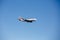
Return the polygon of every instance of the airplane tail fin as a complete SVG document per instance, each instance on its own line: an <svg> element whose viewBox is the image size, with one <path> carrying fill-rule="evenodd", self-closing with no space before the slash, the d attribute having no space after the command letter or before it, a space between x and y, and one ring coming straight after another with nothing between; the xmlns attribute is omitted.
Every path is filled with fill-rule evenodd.
<svg viewBox="0 0 60 40"><path fill-rule="evenodd" d="M20 21L24 21L24 18L20 17L17 19Z"/></svg>

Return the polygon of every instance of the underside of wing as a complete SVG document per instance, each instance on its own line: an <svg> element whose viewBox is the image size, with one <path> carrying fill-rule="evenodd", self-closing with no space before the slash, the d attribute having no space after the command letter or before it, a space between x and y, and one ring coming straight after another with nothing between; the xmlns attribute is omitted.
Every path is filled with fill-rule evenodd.
<svg viewBox="0 0 60 40"><path fill-rule="evenodd" d="M23 21L32 23L32 22L36 20L25 20Z"/></svg>

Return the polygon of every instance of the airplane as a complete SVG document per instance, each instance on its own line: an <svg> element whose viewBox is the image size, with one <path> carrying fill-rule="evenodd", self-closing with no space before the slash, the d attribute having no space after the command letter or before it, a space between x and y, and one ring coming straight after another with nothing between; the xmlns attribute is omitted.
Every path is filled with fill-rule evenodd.
<svg viewBox="0 0 60 40"><path fill-rule="evenodd" d="M27 22L32 23L32 22L38 20L35 18L31 18L25 19L21 17L19 17L18 20L23 22Z"/></svg>

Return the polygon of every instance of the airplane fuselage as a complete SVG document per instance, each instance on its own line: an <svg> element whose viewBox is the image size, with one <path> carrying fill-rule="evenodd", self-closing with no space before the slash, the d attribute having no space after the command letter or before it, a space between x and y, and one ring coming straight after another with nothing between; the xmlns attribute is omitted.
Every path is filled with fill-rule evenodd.
<svg viewBox="0 0 60 40"><path fill-rule="evenodd" d="M29 19L19 18L19 21L26 22L28 22L33 23L31 22L36 21L36 19L32 18Z"/></svg>

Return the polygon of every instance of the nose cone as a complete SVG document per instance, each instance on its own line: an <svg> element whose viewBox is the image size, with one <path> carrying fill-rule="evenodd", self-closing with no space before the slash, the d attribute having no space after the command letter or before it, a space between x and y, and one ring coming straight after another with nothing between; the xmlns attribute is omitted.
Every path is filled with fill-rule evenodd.
<svg viewBox="0 0 60 40"><path fill-rule="evenodd" d="M33 18L33 20L38 20L35 18Z"/></svg>

